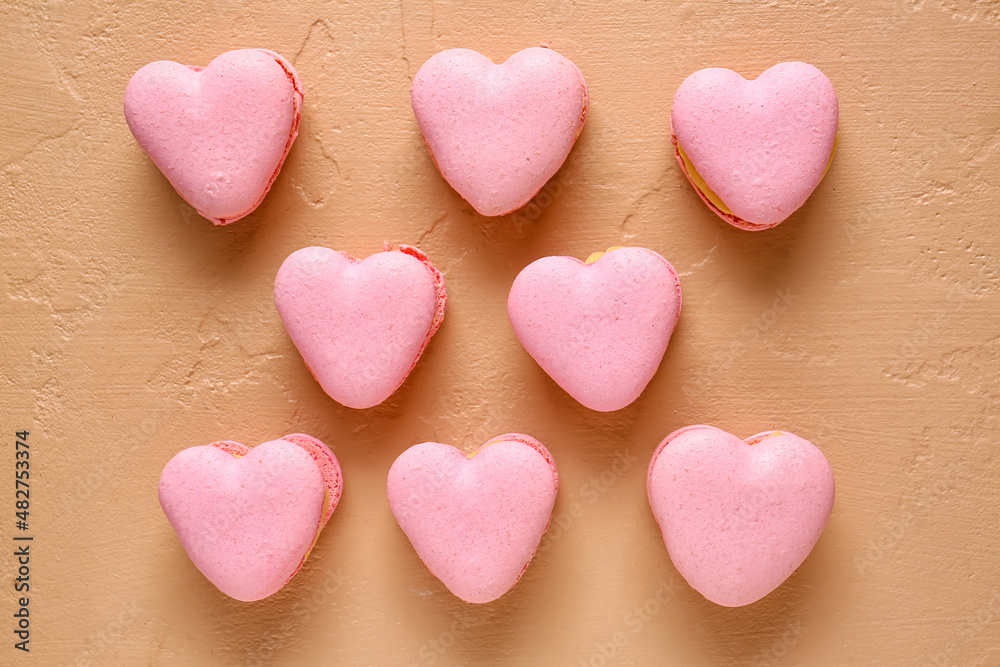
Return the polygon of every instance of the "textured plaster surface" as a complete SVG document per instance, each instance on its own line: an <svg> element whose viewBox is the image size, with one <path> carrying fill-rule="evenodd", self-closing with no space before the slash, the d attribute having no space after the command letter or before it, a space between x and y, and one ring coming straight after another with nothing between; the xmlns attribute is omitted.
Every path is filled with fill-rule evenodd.
<svg viewBox="0 0 1000 667"><path fill-rule="evenodd" d="M5 63L0 74L0 481L0 663L15 665L627 665L1000 664L1000 36L1000 5L991 0L656 2L370 2L175 0L146 3L25 1L0 6ZM815 442L833 465L838 487L832 518L811 556L777 592L747 608L721 609L688 588L671 565L645 498L646 463L663 435L691 423L709 423L741 436L781 427ZM158 58L203 66L224 50L249 47L275 49L295 63L306 89L301 133L269 195L252 215L226 228L215 228L184 204L130 136L122 114L122 93L132 72ZM496 220L478 216L435 172L409 106L409 82L424 59L446 47L471 47L497 60L543 42L578 64L591 88L587 125L563 168L525 210ZM290 432L310 432L333 447L344 469L344 497L301 573L277 596L251 605L224 598L190 563L156 501L160 469L181 448L229 439L255 445ZM751 77L784 59L809 61L830 76L840 97L840 145L830 171L804 207L775 229L754 234L730 228L704 206L677 168L669 142L669 105L678 84L698 67L725 66ZM617 413L591 413L563 393L518 345L506 317L506 293L520 268L550 253L584 257L613 245L643 245L662 253L681 273L685 308L659 371L640 400ZM531 434L554 454L562 478L552 526L521 582L497 602L471 607L452 596L423 566L389 513L384 480L394 458L413 443L432 440L469 448L507 431ZM444 272L450 293L447 317L406 384L384 405L360 412L338 406L313 381L281 326L271 294L273 276L289 252L317 243L367 257L385 242L417 245ZM13 433L31 430L31 655L13 650Z"/></svg>

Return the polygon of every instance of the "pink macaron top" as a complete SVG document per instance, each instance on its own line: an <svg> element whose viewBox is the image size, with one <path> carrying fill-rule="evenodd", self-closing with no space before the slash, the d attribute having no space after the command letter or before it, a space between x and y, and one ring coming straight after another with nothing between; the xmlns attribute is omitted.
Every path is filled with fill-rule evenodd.
<svg viewBox="0 0 1000 667"><path fill-rule="evenodd" d="M442 581L453 594L468 602L483 603L498 599L518 581L531 559L549 522L558 489L558 473L552 455L537 440L522 434L507 434L491 440L471 456L449 445L433 442L415 445L399 456L390 468L387 485L390 507L399 524L430 571Z"/></svg>
<svg viewBox="0 0 1000 667"><path fill-rule="evenodd" d="M451 49L437 53L424 63L414 78L411 91L412 105L425 142L441 174L479 213L489 216L505 215L525 205L560 168L584 125L588 101L587 87L581 72L570 60L548 48L534 47L517 52L499 66L475 50Z"/></svg>
<svg viewBox="0 0 1000 667"><path fill-rule="evenodd" d="M276 276L274 286L275 305L289 335L310 371L329 396L348 407L361 409L380 404L400 386L414 366L443 319L447 301L444 279L425 254L415 247L402 245L398 250L387 250L360 260L342 252L317 246L300 249L285 259Z"/></svg>
<svg viewBox="0 0 1000 667"><path fill-rule="evenodd" d="M163 470L159 484L159 497L162 508L195 566L225 594L242 601L259 600L280 590L300 568L339 497L340 471L333 454L323 447L330 456L322 468L314 457L326 457L290 440L282 439L267 442L253 448L229 441L185 449L173 457ZM326 477L336 485L330 489Z"/></svg>
<svg viewBox="0 0 1000 667"><path fill-rule="evenodd" d="M301 81L292 65L277 53L263 49L245 49L225 52L203 68L166 61L152 62L134 73L126 88L124 102L125 118L136 140L181 196L203 216L222 226L249 214L260 204L278 173L298 132L303 97Z"/></svg>
<svg viewBox="0 0 1000 667"><path fill-rule="evenodd" d="M611 411L626 407L640 395L658 369L680 314L682 299L679 277L673 266L658 253L642 247L624 247L611 250L589 264L573 257L555 256L541 258L523 269L515 279L508 296L508 314L516 336L526 350L556 383L582 404L594 410Z"/></svg>
<svg viewBox="0 0 1000 667"><path fill-rule="evenodd" d="M743 440L713 426L695 425L680 429L667 436L656 449L649 465L647 484L650 504L661 529L671 561L690 585L711 601L724 606L741 606L757 601L781 584L806 558L824 530L834 501L834 481L832 469L820 450L804 439L784 431L767 431Z"/></svg>
<svg viewBox="0 0 1000 667"><path fill-rule="evenodd" d="M719 210L700 189L677 152L678 161L706 203L719 215L733 224L748 229L763 229L780 223L803 204L822 179L834 149L838 126L838 100L832 83L818 68L802 62L786 62L771 67L754 80L748 80L730 69L710 68L697 71L684 80L675 94L671 111L671 130L674 144L680 146L706 184L730 210L731 214Z"/></svg>

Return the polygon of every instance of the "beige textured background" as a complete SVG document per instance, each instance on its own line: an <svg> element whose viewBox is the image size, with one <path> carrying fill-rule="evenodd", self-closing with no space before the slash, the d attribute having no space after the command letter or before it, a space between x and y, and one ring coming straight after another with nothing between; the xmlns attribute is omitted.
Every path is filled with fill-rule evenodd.
<svg viewBox="0 0 1000 667"><path fill-rule="evenodd" d="M0 499L0 663L7 665L716 665L921 664L1000 665L1000 462L997 455L1000 414L1000 5L994 0L658 2L370 2L175 0L141 3L24 0L0 8L6 65L0 75L0 329L2 333ZM676 426L707 422L743 436L768 428L787 428L819 445L834 466L838 488L832 520L811 556L780 590L750 608L720 609L687 588L668 560L645 498L645 466L657 442ZM224 50L256 46L278 50L293 61L306 86L302 132L269 196L254 215L227 228L215 228L183 203L130 136L120 108L124 86L135 69L158 58L203 65ZM409 104L409 80L425 59L444 47L473 47L496 60L545 42L581 67L592 93L587 126L562 171L526 215L479 218L439 177L422 146ZM190 564L158 506L155 487L161 468L178 449L226 438L255 443L303 430L333 445L345 471L345 495L306 566L285 590L263 603L243 604L222 597ZM810 61L830 76L842 101L840 147L829 174L803 208L775 230L749 234L729 227L709 213L682 177L668 148L669 101L683 77L704 66L726 66L752 77L777 61ZM469 448L508 430L531 433L552 449L563 477L553 527L522 581L503 599L481 607L460 603L424 569L390 514L384 493L387 468L404 448L429 438ZM541 255L585 255L616 244L645 245L664 254L681 271L685 311L659 372L640 401L615 414L592 414L560 391L520 348L506 320L505 295L518 270ZM383 240L421 246L447 277L450 303L445 323L404 387L384 405L364 412L341 407L321 393L286 336L271 301L272 278L285 255L304 245L323 244L364 256L380 249ZM12 650L13 431L29 428L32 457L32 653Z"/></svg>

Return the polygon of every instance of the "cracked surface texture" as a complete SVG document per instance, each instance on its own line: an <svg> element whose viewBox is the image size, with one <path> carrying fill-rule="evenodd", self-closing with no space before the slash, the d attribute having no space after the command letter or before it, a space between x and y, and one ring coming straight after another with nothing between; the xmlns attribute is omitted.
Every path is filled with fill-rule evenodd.
<svg viewBox="0 0 1000 667"><path fill-rule="evenodd" d="M30 430L32 567L32 659L39 664L278 665L376 664L381 665L626 665L997 664L1000 660L1000 454L1000 194L1000 11L996 2L956 0L733 2L634 3L557 0L537 3L248 1L132 3L25 0L0 6L7 65L0 74L0 394L5 432L0 508L12 507L13 431ZM837 498L830 521L811 555L778 590L747 608L721 609L687 587L669 560L645 496L645 468L658 442L679 426L704 422L738 435L785 427L820 447L837 476ZM344 471L346 493L303 568L281 592L257 604L227 600L189 562L156 501L157 476L178 450L219 440L262 442L291 431L311 433L333 447ZM203 65L235 48L270 48L291 60L306 90L299 136L261 207L233 226L218 229L185 204L134 141L121 114L125 84L141 66L160 59ZM787 59L811 62L833 81L840 103L840 142L831 169L804 205L775 229L750 234L725 224L701 203L675 162L668 129L671 100L683 78L703 67L727 67L750 75ZM590 96L586 126L562 168L524 208L501 218L482 218L440 177L424 147L410 103L411 78L431 55L446 48L472 48L496 61L543 42L573 61L585 75ZM399 453L423 441L475 444L508 431L527 433L544 443L559 464L560 488L549 529L520 583L496 602L472 607L458 600L424 567L392 517L386 498L386 474ZM519 345L507 318L506 295L520 269L549 254L585 257L615 245L648 247L671 260L684 286L684 309L660 368L638 400L616 413L595 414L564 393ZM290 252L317 244L367 258L386 242L416 245L427 253L448 283L448 315L409 377L387 402L365 411L340 407L313 380L285 332L271 299L275 273ZM0 555L0 575L13 578L13 558ZM9 545L13 516L0 529Z"/></svg>

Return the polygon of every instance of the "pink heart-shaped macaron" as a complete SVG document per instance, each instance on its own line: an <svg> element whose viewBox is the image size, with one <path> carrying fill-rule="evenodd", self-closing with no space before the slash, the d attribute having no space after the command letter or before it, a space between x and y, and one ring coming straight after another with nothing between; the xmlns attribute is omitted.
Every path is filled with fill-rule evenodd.
<svg viewBox="0 0 1000 667"><path fill-rule="evenodd" d="M449 445L431 442L416 445L401 453L388 473L387 492L391 509L398 523L427 567L456 596L468 602L485 603L499 598L517 582L533 556L550 519L558 487L558 473L552 456L542 444L525 434L507 434L490 440L471 457Z"/></svg>
<svg viewBox="0 0 1000 667"><path fill-rule="evenodd" d="M838 100L830 80L814 66L799 62L785 62L769 68L756 79L748 81L734 71L721 68L707 68L688 76L676 91L671 112L672 138L678 163L702 199L716 214L735 226L750 230L766 229L780 223L802 205L823 178L834 151L838 127Z"/></svg>
<svg viewBox="0 0 1000 667"><path fill-rule="evenodd" d="M821 534L830 515L834 498L834 475L825 457L812 443L790 433L779 431L762 432L744 441L720 429L702 424L679 429L665 438L654 453L648 471L647 489L652 510L660 527L671 561L688 583L710 601L729 607L748 605L767 595L788 578L809 554Z"/></svg>
<svg viewBox="0 0 1000 667"><path fill-rule="evenodd" d="M571 61L549 48L533 47L517 52L499 66L478 52L466 49L452 49L439 52L426 61L414 77L411 92L413 110L431 156L447 182L481 214L489 216L505 215L525 205L560 168L584 125L588 101L587 87L581 72Z"/></svg>
<svg viewBox="0 0 1000 667"><path fill-rule="evenodd" d="M240 601L255 601L271 595L281 589L300 568L339 501L343 479L337 458L321 441L304 434L294 434L250 448L230 440L185 449L172 458L161 473L158 500L194 565L222 592Z"/></svg>
<svg viewBox="0 0 1000 667"><path fill-rule="evenodd" d="M340 403L350 408L368 408L383 402L402 384L443 319L447 300L443 277L419 249L407 245L391 251L387 250L361 260L328 248L308 247L294 252L284 261L277 274L274 285L275 305L288 333L308 368L327 394Z"/></svg>
<svg viewBox="0 0 1000 667"><path fill-rule="evenodd" d="M572 257L554 256L538 259L521 271L512 285L508 299L508 314L515 333L522 345L554 381L584 406L599 411L618 410L632 403L642 392L657 370L678 320L682 301L679 277L670 263L657 253L641 247L626 247L595 254L586 263Z"/></svg>
<svg viewBox="0 0 1000 667"><path fill-rule="evenodd" d="M181 196L204 217L221 226L248 215L258 206L276 178L298 132L303 97L301 83L292 65L279 54L263 49L247 49L225 52L203 68L166 61L152 62L132 75L125 92L124 109L126 120L136 140Z"/></svg>

